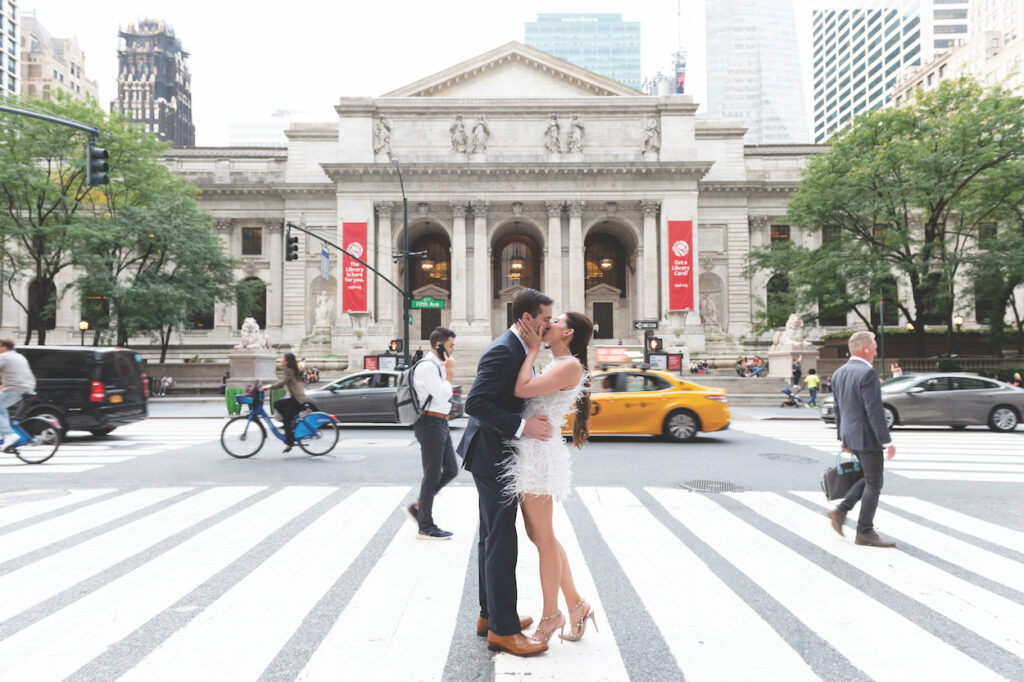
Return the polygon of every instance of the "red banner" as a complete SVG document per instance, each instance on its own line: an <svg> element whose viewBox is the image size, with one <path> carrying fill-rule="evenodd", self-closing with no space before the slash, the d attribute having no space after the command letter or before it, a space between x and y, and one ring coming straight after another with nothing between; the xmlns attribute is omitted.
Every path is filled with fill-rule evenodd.
<svg viewBox="0 0 1024 682"><path fill-rule="evenodd" d="M342 269L343 277L342 292L343 312L367 312L367 268L347 255L343 254L342 259ZM349 252L363 260L367 261L367 222L359 223L343 223L342 236L342 245Z"/></svg>
<svg viewBox="0 0 1024 682"><path fill-rule="evenodd" d="M668 255L669 311L694 310L693 273L693 234L692 221L668 221Z"/></svg>

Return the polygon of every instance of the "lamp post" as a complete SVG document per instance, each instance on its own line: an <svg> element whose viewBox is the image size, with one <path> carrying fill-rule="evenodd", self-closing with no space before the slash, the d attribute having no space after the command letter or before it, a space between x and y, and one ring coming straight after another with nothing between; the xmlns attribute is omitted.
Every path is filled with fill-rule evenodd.
<svg viewBox="0 0 1024 682"><path fill-rule="evenodd" d="M402 254L403 266L403 363L407 368L410 364L409 342L410 279L409 262L408 223L408 204L398 158L392 158L392 162L398 175L403 202L403 250Z"/></svg>
<svg viewBox="0 0 1024 682"><path fill-rule="evenodd" d="M964 323L964 317L958 314L954 316L953 323L956 329L956 348L958 356L962 354L960 338L960 332L961 328Z"/></svg>
<svg viewBox="0 0 1024 682"><path fill-rule="evenodd" d="M913 332L915 328L913 323L909 321L908 321L905 326L906 330L909 332Z"/></svg>
<svg viewBox="0 0 1024 682"><path fill-rule="evenodd" d="M83 319L79 322L78 326L80 330L80 345L84 347L84 336L89 327L89 322Z"/></svg>
<svg viewBox="0 0 1024 682"><path fill-rule="evenodd" d="M884 298L879 300L879 321L880 339L879 346L880 352L881 374L882 380L885 381L885 370L886 372L885 359L884 330L885 326L884 301Z"/></svg>

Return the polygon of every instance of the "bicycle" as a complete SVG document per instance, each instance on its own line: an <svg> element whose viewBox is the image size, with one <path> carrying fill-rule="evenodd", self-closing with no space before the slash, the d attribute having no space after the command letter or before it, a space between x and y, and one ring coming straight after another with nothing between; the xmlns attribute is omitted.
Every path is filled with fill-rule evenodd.
<svg viewBox="0 0 1024 682"><path fill-rule="evenodd" d="M62 429L58 423L42 417L30 417L22 421L10 416L10 423L18 438L15 442L3 447L3 453L14 454L25 463L38 464L45 462L53 456L62 443Z"/></svg>
<svg viewBox="0 0 1024 682"><path fill-rule="evenodd" d="M247 458L256 454L262 447L267 437L267 430L263 423L265 421L273 435L284 443L286 437L276 427L263 407L262 390L258 397L244 396L236 396L237 403L250 406L250 413L232 418L223 428L220 440L223 448L230 455L237 458ZM332 451L339 439L337 420L333 415L317 411L312 403L305 403L302 408L315 410L297 415L294 422L294 439L301 449L311 456L322 456Z"/></svg>

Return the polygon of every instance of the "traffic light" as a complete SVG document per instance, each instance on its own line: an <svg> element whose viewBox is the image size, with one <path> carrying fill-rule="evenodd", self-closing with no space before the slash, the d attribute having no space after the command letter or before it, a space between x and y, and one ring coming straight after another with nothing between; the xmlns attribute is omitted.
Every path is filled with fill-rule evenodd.
<svg viewBox="0 0 1024 682"><path fill-rule="evenodd" d="M389 344L389 351L393 353L399 353L403 351L403 339L392 339Z"/></svg>
<svg viewBox="0 0 1024 682"><path fill-rule="evenodd" d="M289 230L286 241L286 260L289 261L298 260L299 257L298 252L298 237L291 235Z"/></svg>
<svg viewBox="0 0 1024 682"><path fill-rule="evenodd" d="M663 349L663 343L661 337L649 337L647 341L647 348L649 352L661 352Z"/></svg>
<svg viewBox="0 0 1024 682"><path fill-rule="evenodd" d="M96 146L91 142L87 145L86 168L87 175L86 183L91 186L102 185L109 184L109 178L107 174L109 167L106 161L109 157L107 150Z"/></svg>

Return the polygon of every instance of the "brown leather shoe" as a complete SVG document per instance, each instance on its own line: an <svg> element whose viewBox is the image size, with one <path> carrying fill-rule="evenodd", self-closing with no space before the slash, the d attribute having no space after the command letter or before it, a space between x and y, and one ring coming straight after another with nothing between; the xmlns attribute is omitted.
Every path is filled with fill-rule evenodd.
<svg viewBox="0 0 1024 682"><path fill-rule="evenodd" d="M546 643L538 642L526 637L520 633L506 636L500 636L489 630L487 634L488 649L495 651L499 651L522 657L528 657L540 654L547 650L548 647Z"/></svg>
<svg viewBox="0 0 1024 682"><path fill-rule="evenodd" d="M859 545L884 548L895 548L895 543L883 541L873 530L871 532L863 534L857 534L855 538L855 544Z"/></svg>
<svg viewBox="0 0 1024 682"><path fill-rule="evenodd" d="M488 622L486 618L478 617L476 628L477 635L485 638L488 634ZM533 622L532 617L526 616L520 618L520 623L521 629L527 629Z"/></svg>
<svg viewBox="0 0 1024 682"><path fill-rule="evenodd" d="M844 536L843 526L847 513L837 508L827 512L828 517L831 519L831 524L833 528L840 536Z"/></svg>

